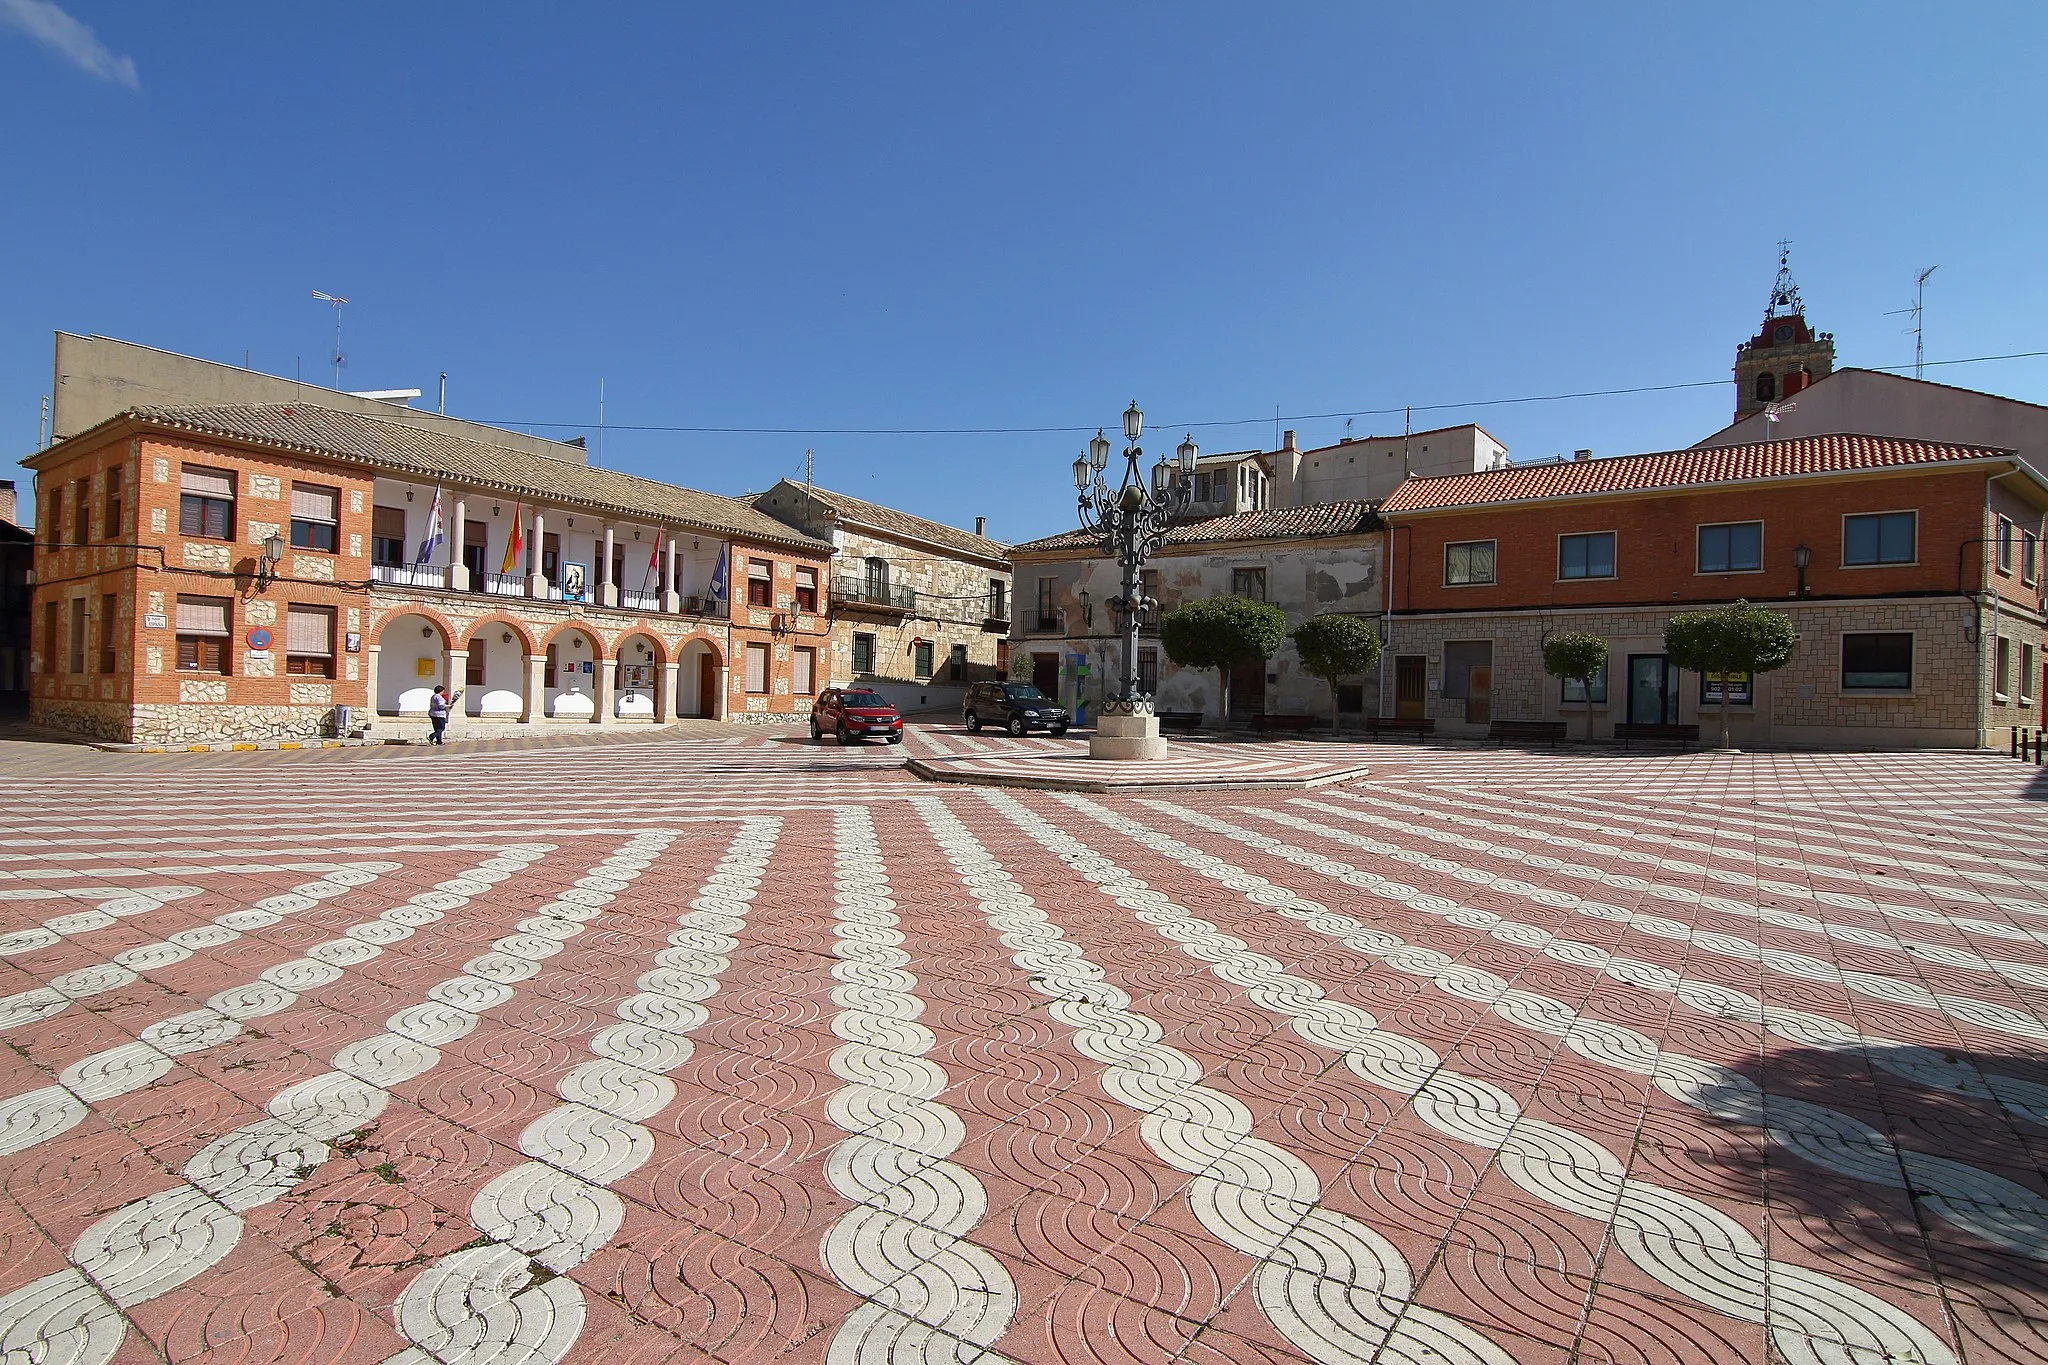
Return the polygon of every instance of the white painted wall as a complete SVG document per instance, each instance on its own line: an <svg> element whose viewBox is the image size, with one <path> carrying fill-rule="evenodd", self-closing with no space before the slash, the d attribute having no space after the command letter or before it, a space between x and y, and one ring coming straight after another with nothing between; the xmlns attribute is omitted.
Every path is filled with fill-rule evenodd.
<svg viewBox="0 0 2048 1365"><path fill-rule="evenodd" d="M461 707L468 716L515 719L522 713L525 684L525 644L515 632L509 644L504 642L505 627L487 624L478 629L467 645L472 663L480 656L483 660L484 682L482 686L458 683L464 690Z"/></svg>
<svg viewBox="0 0 2048 1365"><path fill-rule="evenodd" d="M588 719L595 714L595 672L584 672L584 666L595 661L593 642L587 633L577 630L558 635L553 642L557 663L554 687L546 688L543 700L545 713L551 717Z"/></svg>
<svg viewBox="0 0 2048 1365"><path fill-rule="evenodd" d="M379 638L377 710L384 714L424 715L433 686L446 682L446 644L438 628L425 617L404 614L387 623ZM431 662L431 672L418 671L421 660Z"/></svg>

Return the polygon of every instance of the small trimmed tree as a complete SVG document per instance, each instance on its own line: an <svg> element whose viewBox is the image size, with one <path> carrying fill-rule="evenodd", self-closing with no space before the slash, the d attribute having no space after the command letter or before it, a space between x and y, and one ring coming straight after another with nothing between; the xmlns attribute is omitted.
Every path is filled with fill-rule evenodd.
<svg viewBox="0 0 2048 1365"><path fill-rule="evenodd" d="M1287 636L1285 613L1275 606L1236 595L1188 602L1160 620L1160 638L1169 658L1180 667L1218 670L1221 681L1219 720L1227 722L1230 671L1237 667L1266 659L1276 651Z"/></svg>
<svg viewBox="0 0 2048 1365"><path fill-rule="evenodd" d="M1035 672L1035 657L1029 653L1022 651L1013 651L1009 658L1009 679L1016 681L1031 681Z"/></svg>
<svg viewBox="0 0 2048 1365"><path fill-rule="evenodd" d="M1577 681L1581 684L1585 717L1584 739L1591 740L1591 708L1590 679L1602 672L1608 661L1608 648L1604 637L1584 632L1563 632L1551 635L1543 644L1543 666L1549 676Z"/></svg>
<svg viewBox="0 0 2048 1365"><path fill-rule="evenodd" d="M1340 678L1362 674L1375 666L1381 653L1378 633L1368 622L1354 615L1327 613L1308 618L1292 633L1304 669L1328 683L1332 698L1332 733L1339 729L1338 687Z"/></svg>
<svg viewBox="0 0 2048 1365"><path fill-rule="evenodd" d="M1761 674L1780 669L1790 661L1795 647L1795 634L1789 616L1739 600L1723 608L1675 615L1667 624L1664 635L1665 653L1678 667L1703 674L1717 674L1721 677L1720 748L1729 748L1728 713L1731 675L1745 673L1753 680Z"/></svg>

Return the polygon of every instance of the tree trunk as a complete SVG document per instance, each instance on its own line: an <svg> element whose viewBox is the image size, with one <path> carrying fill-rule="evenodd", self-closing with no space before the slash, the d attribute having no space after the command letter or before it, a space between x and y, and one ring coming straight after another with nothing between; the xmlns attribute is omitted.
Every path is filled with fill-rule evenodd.
<svg viewBox="0 0 2048 1365"><path fill-rule="evenodd" d="M1341 714L1339 697L1338 693L1339 681L1337 676L1333 675L1325 679L1332 692L1332 731L1333 737L1341 733Z"/></svg>
<svg viewBox="0 0 2048 1365"><path fill-rule="evenodd" d="M1219 713L1219 730L1227 732L1228 722L1230 675L1230 667L1219 667L1220 690Z"/></svg>
<svg viewBox="0 0 2048 1365"><path fill-rule="evenodd" d="M1584 722L1584 730L1583 741L1590 744L1593 737L1591 732L1592 720L1592 703L1590 695L1590 679L1582 679Z"/></svg>
<svg viewBox="0 0 2048 1365"><path fill-rule="evenodd" d="M1721 687L1722 694L1720 706L1720 748L1726 750L1731 747L1728 724L1730 684L1730 675L1724 671Z"/></svg>

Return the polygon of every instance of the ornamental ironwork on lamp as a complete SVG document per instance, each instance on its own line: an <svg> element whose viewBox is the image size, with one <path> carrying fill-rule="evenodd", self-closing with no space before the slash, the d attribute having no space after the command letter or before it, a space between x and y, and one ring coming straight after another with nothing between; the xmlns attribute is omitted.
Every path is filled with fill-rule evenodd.
<svg viewBox="0 0 2048 1365"><path fill-rule="evenodd" d="M1119 483L1111 488L1105 477L1112 443L1100 429L1073 466L1081 527L1120 565L1121 592L1107 601L1121 635L1122 663L1119 692L1102 704L1103 715L1149 715L1153 709L1153 696L1141 690L1138 681L1138 640L1140 621L1159 604L1141 593L1142 573L1147 559L1161 546L1176 517L1190 505L1192 486L1191 475L1199 453L1190 435L1177 447L1175 460L1159 459L1147 476L1141 465L1144 453L1138 444L1144 416L1134 401L1123 415L1126 439L1125 464Z"/></svg>

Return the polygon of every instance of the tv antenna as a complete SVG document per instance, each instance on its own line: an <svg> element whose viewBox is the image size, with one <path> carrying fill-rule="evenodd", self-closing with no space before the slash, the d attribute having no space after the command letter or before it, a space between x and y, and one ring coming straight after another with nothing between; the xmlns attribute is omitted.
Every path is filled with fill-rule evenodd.
<svg viewBox="0 0 2048 1365"><path fill-rule="evenodd" d="M342 317L342 307L349 302L348 298L331 295L314 289L310 294L314 299L326 302L333 306L335 323L335 336L332 359L335 374L334 388L339 391L341 382L341 371L346 363L341 341Z"/></svg>
<svg viewBox="0 0 2048 1365"><path fill-rule="evenodd" d="M1916 291L1914 303L1909 308L1887 312L1886 316L1909 316L1911 320L1910 330L1915 337L1915 356L1914 375L1917 380L1922 378L1924 349L1923 312L1925 284L1939 266L1928 266L1916 274Z"/></svg>

